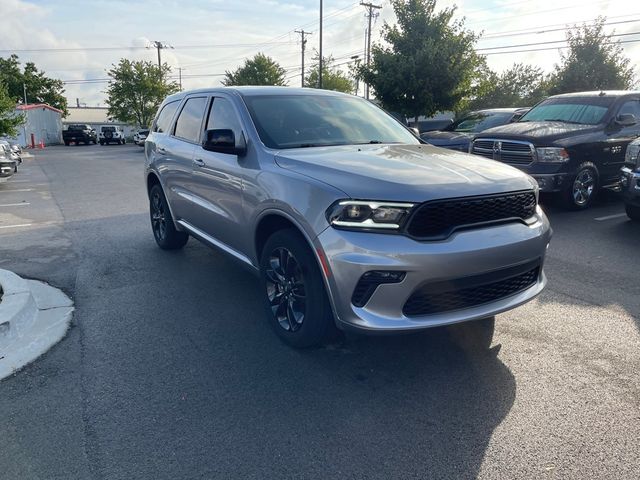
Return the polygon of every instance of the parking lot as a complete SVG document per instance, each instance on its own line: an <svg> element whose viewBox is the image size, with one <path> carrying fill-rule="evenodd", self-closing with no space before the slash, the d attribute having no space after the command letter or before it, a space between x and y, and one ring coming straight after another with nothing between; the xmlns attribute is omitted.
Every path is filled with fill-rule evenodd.
<svg viewBox="0 0 640 480"><path fill-rule="evenodd" d="M73 325L66 338L38 361L0 383L0 478L84 479L183 478L482 478L635 479L640 477L640 253L640 225L629 221L617 196L606 192L589 211L566 212L544 201L554 232L545 267L550 282L544 293L533 302L498 317L492 352L477 356L459 349L441 329L410 336L347 338L318 349L297 351L281 344L264 320L257 280L226 257L191 239L185 250L169 252L158 249L150 232L141 147L129 146L59 146L36 151L10 180L0 184L0 267L60 287L76 301Z"/></svg>

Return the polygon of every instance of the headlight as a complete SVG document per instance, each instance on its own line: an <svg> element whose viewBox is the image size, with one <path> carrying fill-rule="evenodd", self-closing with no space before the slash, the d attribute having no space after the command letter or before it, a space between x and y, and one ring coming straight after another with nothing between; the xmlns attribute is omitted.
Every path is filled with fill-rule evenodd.
<svg viewBox="0 0 640 480"><path fill-rule="evenodd" d="M410 212L414 205L410 203L401 203L374 201L364 201L344 200L336 203L327 210L327 219L332 226L340 228L361 229L399 230L403 225Z"/></svg>
<svg viewBox="0 0 640 480"><path fill-rule="evenodd" d="M568 161L570 157L568 153L565 148L551 147L544 147L542 148L536 148L537 158L538 162L556 163L560 163Z"/></svg>
<svg viewBox="0 0 640 480"><path fill-rule="evenodd" d="M629 163L638 166L640 166L639 156L640 152L640 143L636 144L637 143L631 143L627 148L625 156L625 163Z"/></svg>

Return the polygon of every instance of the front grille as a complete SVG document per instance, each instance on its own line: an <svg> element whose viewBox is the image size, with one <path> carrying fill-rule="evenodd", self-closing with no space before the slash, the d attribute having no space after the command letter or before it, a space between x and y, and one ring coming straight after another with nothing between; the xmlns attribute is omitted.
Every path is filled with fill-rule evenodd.
<svg viewBox="0 0 640 480"><path fill-rule="evenodd" d="M472 153L481 156L510 164L519 165L527 165L534 161L534 151L530 143L491 139L478 139L473 142Z"/></svg>
<svg viewBox="0 0 640 480"><path fill-rule="evenodd" d="M426 240L434 240L447 238L456 230L479 224L498 223L508 221L524 221L534 215L537 203L534 191L524 191L497 195L474 197L466 197L432 201L419 205L408 221L406 230L409 235L416 238Z"/></svg>
<svg viewBox="0 0 640 480"><path fill-rule="evenodd" d="M434 314L470 308L497 301L525 290L537 283L540 273L540 264L537 260L534 267L530 264L518 267L505 269L476 276L448 281L426 284L415 290L406 302L403 308L404 315L408 317Z"/></svg>

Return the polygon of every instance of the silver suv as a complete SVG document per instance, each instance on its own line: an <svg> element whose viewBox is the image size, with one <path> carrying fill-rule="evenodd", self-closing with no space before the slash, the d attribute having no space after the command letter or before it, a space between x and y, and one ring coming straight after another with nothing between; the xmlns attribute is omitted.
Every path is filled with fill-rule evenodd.
<svg viewBox="0 0 640 480"><path fill-rule="evenodd" d="M261 277L266 315L280 337L293 346L302 347L324 342L337 327L362 332L405 332L458 323L452 329L476 347L491 345L495 315L525 303L540 293L546 282L542 268L552 229L538 204L538 184L529 176L505 164L423 144L404 126L371 103L357 97L327 91L279 87L248 87L199 90L172 95L162 103L145 146L147 187L152 228L157 244L164 249L183 248L190 235L225 252Z"/></svg>

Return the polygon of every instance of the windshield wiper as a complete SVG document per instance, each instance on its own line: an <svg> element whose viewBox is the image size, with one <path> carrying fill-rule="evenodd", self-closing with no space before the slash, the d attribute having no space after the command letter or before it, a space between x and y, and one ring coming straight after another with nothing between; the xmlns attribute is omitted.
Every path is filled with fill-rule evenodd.
<svg viewBox="0 0 640 480"><path fill-rule="evenodd" d="M549 119L545 121L556 122L558 122L572 124L580 124L580 122L576 122L562 119Z"/></svg>

